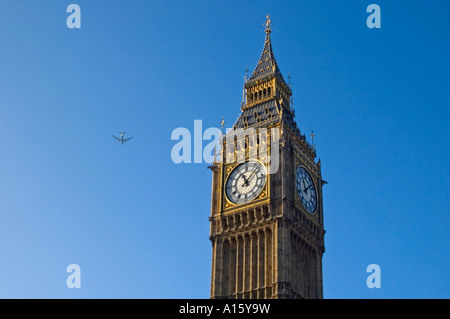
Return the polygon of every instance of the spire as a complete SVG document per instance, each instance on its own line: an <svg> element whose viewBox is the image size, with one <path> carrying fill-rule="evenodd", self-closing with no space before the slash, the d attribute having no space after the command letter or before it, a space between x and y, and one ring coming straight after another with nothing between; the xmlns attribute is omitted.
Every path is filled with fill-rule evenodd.
<svg viewBox="0 0 450 319"><path fill-rule="evenodd" d="M276 62L274 54L272 48L270 35L272 31L271 29L272 25L269 15L267 15L267 19L265 23L264 22L266 36L264 45L262 53L258 63L249 80L250 84L256 81L273 76L277 77L280 81L281 80L285 85L286 83L282 75Z"/></svg>
<svg viewBox="0 0 450 319"><path fill-rule="evenodd" d="M262 53L255 69L244 85L245 97L244 101L241 105L241 113L238 119L233 126L234 129L239 128L245 129L249 127L258 128L266 128L272 125L282 124L303 139L306 143L306 137L302 135L295 121L295 115L292 104L292 89L290 83L290 73L289 76L289 84L287 84L282 75L276 61L272 48L270 36L272 32L272 22L268 14L265 24L265 40ZM315 150L311 147L311 151L315 154Z"/></svg>

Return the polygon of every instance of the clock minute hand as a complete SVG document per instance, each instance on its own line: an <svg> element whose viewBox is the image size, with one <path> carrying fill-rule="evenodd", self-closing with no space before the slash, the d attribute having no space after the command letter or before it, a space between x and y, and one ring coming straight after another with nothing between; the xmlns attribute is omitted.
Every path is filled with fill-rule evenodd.
<svg viewBox="0 0 450 319"><path fill-rule="evenodd" d="M257 176L256 172L257 170L256 168L253 172L252 170L251 177L250 179L249 177L249 181L253 180L255 176L256 177Z"/></svg>
<svg viewBox="0 0 450 319"><path fill-rule="evenodd" d="M249 182L253 180L253 173L256 177L256 172L258 168L257 164L256 166L255 164L251 172L250 173L251 178L247 179L246 180L245 175L243 175L244 181L245 179L245 184L247 184L247 186ZM243 187L244 185L244 184L242 185Z"/></svg>
<svg viewBox="0 0 450 319"><path fill-rule="evenodd" d="M258 165L254 165L254 167L251 172L251 176L253 173L256 177L256 172L257 172L259 168Z"/></svg>
<svg viewBox="0 0 450 319"><path fill-rule="evenodd" d="M246 179L244 174L242 175L245 181L245 185L246 183L248 186L249 181L252 179L248 178L250 179ZM252 176L253 172L254 174L255 168L252 168L254 169L250 172L249 176ZM244 184L242 185L243 187L244 185Z"/></svg>
<svg viewBox="0 0 450 319"><path fill-rule="evenodd" d="M249 177L249 182L253 180L256 175L256 173L252 173L252 175L250 179Z"/></svg>
<svg viewBox="0 0 450 319"><path fill-rule="evenodd" d="M256 166L255 164L251 172L251 174L255 173L258 168L257 164Z"/></svg>

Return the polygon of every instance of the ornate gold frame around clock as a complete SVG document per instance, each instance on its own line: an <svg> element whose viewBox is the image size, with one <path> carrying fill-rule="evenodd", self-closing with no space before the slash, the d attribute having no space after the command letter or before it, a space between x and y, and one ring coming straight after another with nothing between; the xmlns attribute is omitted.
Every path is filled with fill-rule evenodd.
<svg viewBox="0 0 450 319"><path fill-rule="evenodd" d="M264 203L264 199L268 199L269 195L270 183L270 174L267 173L268 171L267 165L259 160L255 159L249 159L243 163L239 163L231 164L225 167L224 168L224 182L222 185L222 193L224 200L222 210L225 213L232 212L234 207L238 207L239 209L248 205L252 205L257 204ZM226 185L231 174L237 167L248 162L253 162L251 161L257 162L264 166L266 171L265 178L265 183L262 189L258 195L253 199L246 203L242 204L236 204L229 200L226 194Z"/></svg>

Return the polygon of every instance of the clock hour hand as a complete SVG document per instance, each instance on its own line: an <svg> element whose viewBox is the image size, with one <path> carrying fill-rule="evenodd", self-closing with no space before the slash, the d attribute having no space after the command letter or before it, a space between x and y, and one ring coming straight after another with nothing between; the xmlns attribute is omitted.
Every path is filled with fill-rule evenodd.
<svg viewBox="0 0 450 319"><path fill-rule="evenodd" d="M309 186L303 189L303 190L306 194L307 192L313 185L312 182Z"/></svg>
<svg viewBox="0 0 450 319"><path fill-rule="evenodd" d="M302 179L303 188L302 191L303 193L307 193L308 188L306 188L306 185L304 184L306 184L304 179Z"/></svg>
<svg viewBox="0 0 450 319"><path fill-rule="evenodd" d="M256 177L257 176L256 171L251 173L251 177L249 178L249 182L253 180L255 176Z"/></svg>
<svg viewBox="0 0 450 319"><path fill-rule="evenodd" d="M246 185L248 185L249 180L247 179L246 178L244 174L242 174L242 176L244 180L244 184L242 184L242 187Z"/></svg>

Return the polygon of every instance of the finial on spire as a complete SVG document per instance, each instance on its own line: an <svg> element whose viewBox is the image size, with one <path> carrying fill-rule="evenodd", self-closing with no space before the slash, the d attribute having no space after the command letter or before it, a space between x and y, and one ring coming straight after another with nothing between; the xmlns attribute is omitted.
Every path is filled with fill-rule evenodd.
<svg viewBox="0 0 450 319"><path fill-rule="evenodd" d="M265 31L268 34L272 33L271 32L272 20L271 22L270 17L268 13L267 15L267 19L264 25L266 26Z"/></svg>
<svg viewBox="0 0 450 319"><path fill-rule="evenodd" d="M314 149L315 149L314 139L315 135L313 130L312 130L310 135L311 139L311 143Z"/></svg>

